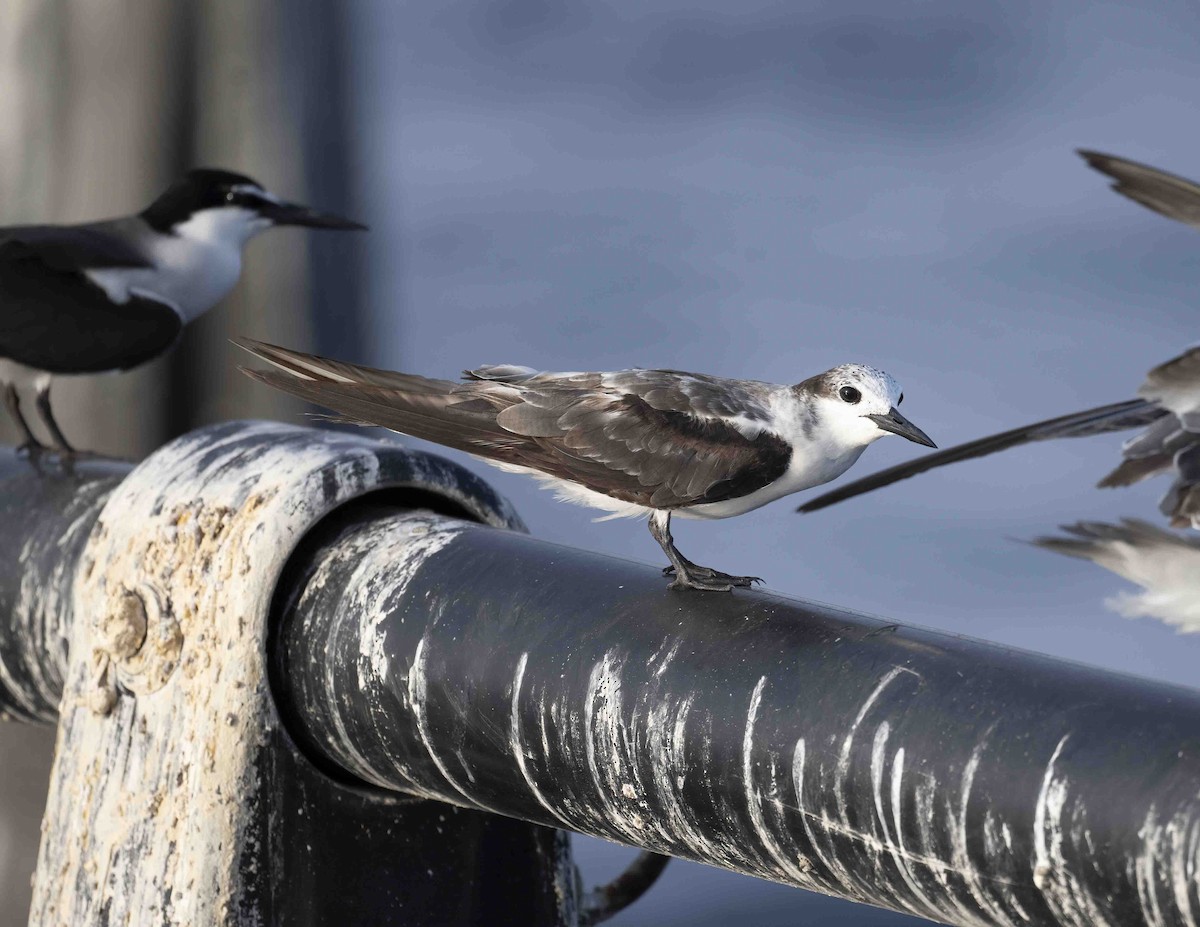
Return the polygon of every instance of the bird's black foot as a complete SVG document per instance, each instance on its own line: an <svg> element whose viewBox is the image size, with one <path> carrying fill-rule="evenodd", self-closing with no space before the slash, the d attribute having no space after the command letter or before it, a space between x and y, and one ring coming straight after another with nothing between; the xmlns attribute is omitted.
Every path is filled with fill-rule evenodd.
<svg viewBox="0 0 1200 927"><path fill-rule="evenodd" d="M18 458L25 460L34 472L41 476L45 476L57 471L55 453L53 449L35 440L23 442L14 449Z"/></svg>
<svg viewBox="0 0 1200 927"><path fill-rule="evenodd" d="M689 588L707 591L730 591L733 587L749 588L755 583L763 583L762 578L755 576L739 576L688 563L682 573L673 566L668 566L663 569L663 575L676 577L669 588Z"/></svg>

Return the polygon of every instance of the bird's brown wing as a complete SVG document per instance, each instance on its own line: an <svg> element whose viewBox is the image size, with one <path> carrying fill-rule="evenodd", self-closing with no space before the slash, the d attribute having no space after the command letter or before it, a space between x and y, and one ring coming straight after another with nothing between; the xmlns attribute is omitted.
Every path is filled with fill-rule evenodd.
<svg viewBox="0 0 1200 927"><path fill-rule="evenodd" d="M819 496L800 507L798 511L808 513L942 466L995 453L1036 441L1072 437L1082 437L1144 426L1170 414L1154 404L1141 398L1091 409L1028 425L945 449L884 470Z"/></svg>
<svg viewBox="0 0 1200 927"><path fill-rule="evenodd" d="M1131 160L1088 150L1080 150L1079 153L1091 167L1113 178L1112 189L1152 210L1177 221L1200 228L1200 186L1191 181Z"/></svg>
<svg viewBox="0 0 1200 927"><path fill-rule="evenodd" d="M769 484L787 471L791 447L777 435L704 414L720 390L715 379L657 370L570 374L535 373L525 368L495 367L468 371L468 382L458 383L360 367L256 342L238 341L240 345L275 366L274 370L246 371L249 376L365 424L377 425L513 466L525 467L624 501L653 508L670 509L739 497ZM683 401L680 406L659 409L668 393ZM740 387L754 394L754 383ZM765 406L753 413L766 418Z"/></svg>

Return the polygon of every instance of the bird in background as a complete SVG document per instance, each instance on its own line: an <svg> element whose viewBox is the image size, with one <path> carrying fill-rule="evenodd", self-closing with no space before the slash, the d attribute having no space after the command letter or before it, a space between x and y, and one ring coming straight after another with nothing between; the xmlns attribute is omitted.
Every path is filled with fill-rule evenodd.
<svg viewBox="0 0 1200 927"><path fill-rule="evenodd" d="M1151 370L1137 394L1140 398L1041 421L959 445L884 470L820 496L800 507L799 511L809 513L942 466L995 453L1036 441L1085 436L1147 426L1145 432L1124 444L1122 464L1100 481L1099 487L1127 486L1150 477L1173 472L1176 478L1159 506L1174 527L1200 528L1200 344ZM1091 166L1113 178L1112 189L1161 214L1200 229L1200 185L1143 164L1088 150L1078 152Z"/></svg>
<svg viewBox="0 0 1200 927"><path fill-rule="evenodd" d="M1200 344L1151 370L1137 393L1140 398L1040 422L950 448L880 472L812 500L799 510L810 512L949 463L983 456L1035 441L1064 437L1077 437L1144 426L1145 432L1124 443L1121 464L1099 482L1100 487L1126 486L1156 475L1173 474L1174 478L1159 507L1173 527L1200 529ZM1119 525L1088 521L1062 527L1063 535L1040 537L1032 543L1043 548L1093 562L1142 587L1142 592L1117 595L1106 603L1125 617L1153 617L1185 632L1200 632L1200 539L1176 534L1134 519L1124 519ZM1079 152L1091 166L1113 178L1113 190L1169 218L1200 228L1200 185L1136 162L1091 151Z"/></svg>
<svg viewBox="0 0 1200 927"><path fill-rule="evenodd" d="M532 475L563 499L603 510L607 517L648 517L650 532L671 562L663 574L675 576L671 587L718 591L750 586L758 577L732 575L692 563L674 546L671 517L718 519L743 514L781 497L832 480L851 466L871 442L891 433L934 448L932 441L896 409L903 397L898 383L883 371L856 364L842 365L793 385L721 378L672 370L634 369L612 372L550 373L517 366L488 366L466 371L461 383L345 363L250 340L235 342L274 368L243 371L256 380L337 412L347 422L378 426L470 453L503 469Z"/></svg>
<svg viewBox="0 0 1200 927"><path fill-rule="evenodd" d="M0 228L0 386L7 409L31 449L42 448L22 409L22 393L32 393L34 408L58 450L74 452L53 417L49 389L54 376L128 370L152 359L174 346L184 326L210 309L231 291L240 277L243 247L254 236L277 225L360 231L366 226L280 199L250 177L220 169L195 169L176 182L144 210L132 216L77 225L37 225Z"/></svg>
<svg viewBox="0 0 1200 927"><path fill-rule="evenodd" d="M1139 593L1120 593L1106 600L1107 606L1127 618L1150 617L1171 625L1182 633L1200 633L1200 537L1190 537L1170 532L1136 519L1124 519L1116 525L1099 522L1082 522L1061 527L1066 536L1048 536L1035 539L1033 544L1058 553L1091 561L1142 587Z"/></svg>

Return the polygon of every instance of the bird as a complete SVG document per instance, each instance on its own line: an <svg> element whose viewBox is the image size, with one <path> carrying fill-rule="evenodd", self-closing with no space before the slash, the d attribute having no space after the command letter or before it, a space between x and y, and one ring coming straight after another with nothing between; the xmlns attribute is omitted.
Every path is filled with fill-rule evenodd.
<svg viewBox="0 0 1200 927"><path fill-rule="evenodd" d="M529 474L557 492L560 499L601 509L604 517L647 517L650 533L666 555L673 588L724 592L761 581L758 577L733 575L692 563L674 546L671 516L713 520L743 514L776 499L833 479L850 467L873 441L891 433L933 448L931 439L897 410L903 396L898 383L886 373L865 365L844 364L790 386L661 369L552 373L514 365L485 366L464 371L460 382L349 364L244 338L235 341L272 368L243 370L254 379L335 411L347 422L379 426L473 454L503 469Z"/></svg>
<svg viewBox="0 0 1200 927"><path fill-rule="evenodd" d="M1041 421L959 445L889 468L820 496L798 508L807 514L946 464L988 455L1039 440L1086 436L1148 426L1146 432L1123 445L1123 463L1099 483L1100 487L1128 486L1145 478L1174 471L1176 479L1159 505L1174 527L1200 528L1200 346L1192 346L1182 354L1152 369L1138 392L1139 398ZM1113 190L1169 218L1200 228L1200 184L1131 160L1082 148L1078 153L1091 167L1111 177Z"/></svg>
<svg viewBox="0 0 1200 927"><path fill-rule="evenodd" d="M1033 540L1035 545L1058 553L1091 561L1142 587L1144 592L1119 594L1105 602L1112 609L1128 618L1151 617L1173 626L1181 633L1200 633L1200 538L1171 533L1139 519L1122 519L1120 524L1086 521L1061 527L1067 536L1046 536Z"/></svg>
<svg viewBox="0 0 1200 927"><path fill-rule="evenodd" d="M242 249L251 238L273 226L301 226L340 230L364 230L364 225L282 200L250 177L224 169L202 168L190 170L137 215L77 225L31 225L0 228L0 387L7 410L31 449L43 449L22 410L22 392L33 391L35 410L57 449L68 454L75 452L55 420L50 403L51 380L56 376L128 370L164 353L176 343L184 326L214 306L232 290L241 275Z"/></svg>

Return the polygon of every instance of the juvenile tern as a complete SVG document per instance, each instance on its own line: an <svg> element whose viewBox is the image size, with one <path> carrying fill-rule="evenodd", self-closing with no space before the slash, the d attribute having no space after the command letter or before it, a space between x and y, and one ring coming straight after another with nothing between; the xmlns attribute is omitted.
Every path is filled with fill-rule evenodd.
<svg viewBox="0 0 1200 927"><path fill-rule="evenodd" d="M663 573L674 576L672 587L722 591L751 585L758 577L731 575L692 563L676 549L670 530L671 516L717 520L742 514L781 497L831 480L851 466L869 444L890 433L933 448L933 442L896 409L903 397L898 383L883 371L856 364L842 365L789 386L668 370L634 369L612 372L550 373L517 366L487 366L465 371L463 383L349 364L250 340L237 343L275 368L244 371L255 379L332 410L352 422L383 427L473 454L503 469L529 474L556 490L561 499L602 509L608 517L647 516L650 531L671 563Z"/></svg>

